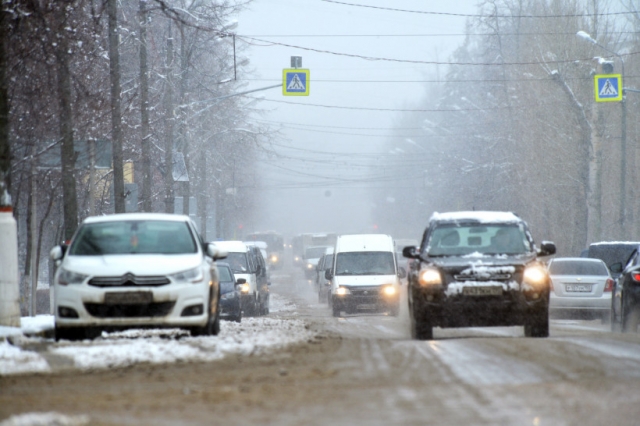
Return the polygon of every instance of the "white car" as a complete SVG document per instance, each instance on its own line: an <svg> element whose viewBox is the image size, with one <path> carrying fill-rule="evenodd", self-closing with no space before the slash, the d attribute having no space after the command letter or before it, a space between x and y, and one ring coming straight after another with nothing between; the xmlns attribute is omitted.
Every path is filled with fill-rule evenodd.
<svg viewBox="0 0 640 426"><path fill-rule="evenodd" d="M51 258L59 264L54 278L55 340L95 338L104 330L149 327L172 327L189 329L193 335L217 334L219 330L219 283L214 259L224 258L227 254L214 245L203 242L193 223L187 216L150 213L132 213L87 218L76 231L69 247L57 246L51 250Z"/></svg>
<svg viewBox="0 0 640 426"><path fill-rule="evenodd" d="M249 316L257 316L266 312L268 305L268 299L269 297L266 276L266 271L260 270L260 266L256 263L254 258L250 255L251 251L247 245L240 241L216 241L216 246L225 251L228 257L226 261L230 266L237 280L238 279L245 279L246 282L240 287L240 300L243 314ZM265 278L260 282L261 277Z"/></svg>
<svg viewBox="0 0 640 426"><path fill-rule="evenodd" d="M549 262L548 269L552 284L550 295L549 311L552 316L576 316L589 319L596 317L606 321L610 318L611 298L614 282L605 263L601 259L581 258L554 258Z"/></svg>

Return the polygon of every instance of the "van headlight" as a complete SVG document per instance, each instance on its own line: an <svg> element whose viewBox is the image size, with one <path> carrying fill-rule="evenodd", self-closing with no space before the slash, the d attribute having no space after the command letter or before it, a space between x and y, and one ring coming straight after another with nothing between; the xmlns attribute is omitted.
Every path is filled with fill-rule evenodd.
<svg viewBox="0 0 640 426"><path fill-rule="evenodd" d="M384 296L389 296L387 297L394 296L398 293L397 292L396 288L392 285L387 285L383 287L382 292Z"/></svg>
<svg viewBox="0 0 640 426"><path fill-rule="evenodd" d="M62 267L58 276L58 284L62 285L75 284L82 284L89 275L82 274L65 269Z"/></svg>
<svg viewBox="0 0 640 426"><path fill-rule="evenodd" d="M204 274L201 267L199 265L198 267L170 275L171 279L176 282L186 282L197 283L203 281L204 277Z"/></svg>
<svg viewBox="0 0 640 426"><path fill-rule="evenodd" d="M441 275L439 270L435 268L427 268L420 271L418 281L421 286L442 285L442 280Z"/></svg>
<svg viewBox="0 0 640 426"><path fill-rule="evenodd" d="M548 280L548 275L545 269L538 265L534 265L526 268L523 275L523 282L528 284L534 287L538 288L545 284Z"/></svg>
<svg viewBox="0 0 640 426"><path fill-rule="evenodd" d="M244 283L237 287L242 294L248 294L250 290L250 286L249 283Z"/></svg>
<svg viewBox="0 0 640 426"><path fill-rule="evenodd" d="M336 291L336 294L340 296L351 294L350 290L348 288L344 287L338 287Z"/></svg>

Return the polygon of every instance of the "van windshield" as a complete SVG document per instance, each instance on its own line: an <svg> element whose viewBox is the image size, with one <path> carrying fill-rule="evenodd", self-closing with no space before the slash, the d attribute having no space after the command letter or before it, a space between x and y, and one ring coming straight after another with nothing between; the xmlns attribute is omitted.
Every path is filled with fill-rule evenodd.
<svg viewBox="0 0 640 426"><path fill-rule="evenodd" d="M336 254L336 264L335 275L391 275L395 274L394 255L392 252L344 252Z"/></svg>

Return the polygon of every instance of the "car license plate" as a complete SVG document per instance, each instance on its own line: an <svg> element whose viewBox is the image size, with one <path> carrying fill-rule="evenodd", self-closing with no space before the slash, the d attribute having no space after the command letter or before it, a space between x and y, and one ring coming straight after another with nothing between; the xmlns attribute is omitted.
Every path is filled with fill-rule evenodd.
<svg viewBox="0 0 640 426"><path fill-rule="evenodd" d="M579 284L568 284L565 286L566 292L591 292L592 287L591 285Z"/></svg>
<svg viewBox="0 0 640 426"><path fill-rule="evenodd" d="M358 306L357 304L357 309L368 310L376 309L376 305L374 304L359 304Z"/></svg>
<svg viewBox="0 0 640 426"><path fill-rule="evenodd" d="M500 296L503 294L503 290L501 286L467 286L463 288L463 295L474 296Z"/></svg>
<svg viewBox="0 0 640 426"><path fill-rule="evenodd" d="M139 291L131 292L109 292L105 293L104 304L147 304L153 302L153 296L151 292Z"/></svg>

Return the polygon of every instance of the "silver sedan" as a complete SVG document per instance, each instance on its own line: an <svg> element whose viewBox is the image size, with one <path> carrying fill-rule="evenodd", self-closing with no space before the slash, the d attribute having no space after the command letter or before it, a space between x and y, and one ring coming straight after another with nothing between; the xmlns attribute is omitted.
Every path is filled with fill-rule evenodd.
<svg viewBox="0 0 640 426"><path fill-rule="evenodd" d="M549 261L548 269L552 283L550 295L550 315L556 317L576 317L588 319L599 318L604 322L610 318L611 298L614 282L605 263L601 259L581 258L556 258Z"/></svg>

